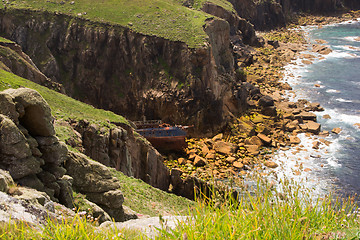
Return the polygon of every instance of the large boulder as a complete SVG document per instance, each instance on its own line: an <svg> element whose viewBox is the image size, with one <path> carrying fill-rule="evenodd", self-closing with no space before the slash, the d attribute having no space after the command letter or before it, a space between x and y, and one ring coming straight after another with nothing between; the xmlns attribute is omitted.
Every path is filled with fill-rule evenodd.
<svg viewBox="0 0 360 240"><path fill-rule="evenodd" d="M4 91L7 94L11 95L15 102L20 105L18 108L23 108L24 112L20 114L19 119L21 124L29 131L31 135L36 136L50 136L55 135L55 132L53 124L53 118L51 114L51 110L48 104L38 92L34 90L26 88L20 88L18 89L8 89Z"/></svg>
<svg viewBox="0 0 360 240"><path fill-rule="evenodd" d="M72 185L75 190L85 195L87 199L96 204L104 210L116 221L124 221L126 217L122 206L124 199L122 192L120 190L120 183L117 178L113 177L109 169L105 166L88 158L84 155L79 153L69 152L69 158L65 163L65 167L67 170L67 174L71 176L73 179Z"/></svg>
<svg viewBox="0 0 360 240"><path fill-rule="evenodd" d="M111 174L107 167L101 164L90 159L86 156L84 154L76 153L69 151L69 157L65 163L65 167L67 170L67 174L73 178L73 187L80 192L85 193L102 193L120 188L120 184L118 180L114 177Z"/></svg>

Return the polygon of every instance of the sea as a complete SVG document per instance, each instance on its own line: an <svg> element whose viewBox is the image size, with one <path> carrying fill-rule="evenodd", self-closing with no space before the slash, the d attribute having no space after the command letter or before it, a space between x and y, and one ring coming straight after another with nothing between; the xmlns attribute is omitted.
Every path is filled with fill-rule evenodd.
<svg viewBox="0 0 360 240"><path fill-rule="evenodd" d="M318 122L322 124L322 129L331 133L328 137L308 136L301 134L297 135L302 141L299 145L285 151L278 151L272 160L280 165L273 172L276 180L285 179L306 187L312 189L315 194L321 195L330 193L344 197L360 195L360 126L355 125L360 123L360 19L352 21L320 27L306 27L302 28L309 42L309 50L305 52L317 56L312 64L304 64L301 58L295 60L285 67L283 81L289 83L293 90L288 92L287 96L292 101L303 99L320 103L325 110L321 112L316 112ZM318 38L326 41L325 45L333 50L329 55L319 55L311 52L311 44L315 44ZM319 149L313 149L313 142L320 141L326 141L327 145L321 142ZM341 128L341 132L337 134L331 132L332 128Z"/></svg>

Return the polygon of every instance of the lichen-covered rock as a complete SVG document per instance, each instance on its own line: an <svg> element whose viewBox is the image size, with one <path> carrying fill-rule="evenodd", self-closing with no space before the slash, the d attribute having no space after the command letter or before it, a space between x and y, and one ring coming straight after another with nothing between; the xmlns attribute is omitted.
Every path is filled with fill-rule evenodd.
<svg viewBox="0 0 360 240"><path fill-rule="evenodd" d="M64 163L67 170L67 174L73 178L73 188L79 192L86 195L87 199L95 203L103 209L113 218L117 221L124 221L124 211L122 207L124 200L124 198L120 190L120 182L114 177L112 177L111 173L107 167L90 159L84 155L79 153L69 152L69 159Z"/></svg>
<svg viewBox="0 0 360 240"><path fill-rule="evenodd" d="M15 184L13 180L8 172L1 169L0 170L0 192L8 192L10 186Z"/></svg>
<svg viewBox="0 0 360 240"><path fill-rule="evenodd" d="M110 172L107 167L101 164L90 159L86 156L79 153L69 152L69 157L65 163L65 167L67 170L67 174L74 179L73 185L77 190L81 192L100 193L120 188L120 184L118 180L112 176Z"/></svg>
<svg viewBox="0 0 360 240"><path fill-rule="evenodd" d="M16 110L15 104L11 96L10 95L3 92L0 92L0 113L7 116L13 121L16 123L17 123L19 115L17 111Z"/></svg>
<svg viewBox="0 0 360 240"><path fill-rule="evenodd" d="M51 136L55 134L55 131L53 125L53 118L51 114L51 110L49 106L40 94L36 91L31 89L25 88L21 88L17 89L8 89L4 91L6 93L12 96L15 102L22 105L25 112L24 116L20 117L20 123L29 131L31 135L36 136Z"/></svg>

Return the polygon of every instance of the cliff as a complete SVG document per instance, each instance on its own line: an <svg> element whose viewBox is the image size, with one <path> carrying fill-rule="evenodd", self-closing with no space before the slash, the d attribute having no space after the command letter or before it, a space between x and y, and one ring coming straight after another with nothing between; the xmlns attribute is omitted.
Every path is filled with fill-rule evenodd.
<svg viewBox="0 0 360 240"><path fill-rule="evenodd" d="M294 16L299 13L324 14L332 14L345 9L359 9L360 5L359 1L355 0L283 0L279 0L275 1L269 0L262 1L250 0L229 0L233 5L238 15L253 24L256 30L269 30L280 27L284 27L288 22L292 20Z"/></svg>
<svg viewBox="0 0 360 240"><path fill-rule="evenodd" d="M166 122L187 125L194 125L195 134L210 134L225 125L228 116L242 111L245 107L246 96L237 94L241 89L241 85L237 85L234 75L234 62L230 46L230 26L225 20L208 18L204 26L204 30L209 37L202 47L190 48L185 42L171 41L160 37L143 35L121 26L95 22L64 15L38 11L14 10L9 11L3 9L0 14L1 31L8 37L21 45L23 49L46 76L63 85L68 95L97 107L110 110L123 115L132 120L147 119L161 119Z"/></svg>

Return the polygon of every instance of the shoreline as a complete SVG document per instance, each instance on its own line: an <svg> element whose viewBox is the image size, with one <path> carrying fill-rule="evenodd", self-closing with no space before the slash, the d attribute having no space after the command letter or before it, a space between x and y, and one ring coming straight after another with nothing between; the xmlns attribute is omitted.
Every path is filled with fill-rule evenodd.
<svg viewBox="0 0 360 240"><path fill-rule="evenodd" d="M288 93L296 96L290 85L284 81L284 67L290 64L295 59L301 59L302 64L311 64L318 55L330 54L331 50L322 44L326 44L319 39L317 46L313 46L313 54L303 54L311 44L304 37L304 29L280 29L280 30L259 34L267 38L265 46L252 51L253 62L247 66L243 63L238 64L243 68L248 82L252 83L256 88L249 90L261 94L262 98L254 94L248 101L251 108L241 117L235 119L228 130L211 138L195 139L189 139L189 145L185 155L171 155L166 158L165 162L168 167L180 173L182 179L197 178L208 182L212 180L221 181L227 180L234 181L240 186L252 175L266 176L277 172L281 165L273 158L282 152L300 152L307 148L302 144L303 136L296 136L301 133L308 137L315 136L325 137L329 135L329 131L320 131L321 126L317 123L314 111L323 111L322 107L316 103L311 103L306 100L291 102ZM338 23L356 19L360 17L360 11L343 14L342 18L327 17L312 17L306 21L313 24L311 26L320 28L325 25ZM320 150L331 143L326 140L321 140L317 137L313 137L313 149ZM303 172L311 172L312 169L300 167L295 173L296 177ZM271 96L265 100L264 96Z"/></svg>

